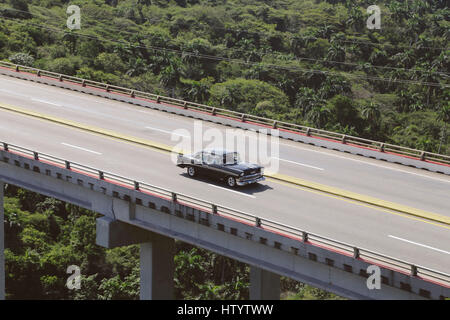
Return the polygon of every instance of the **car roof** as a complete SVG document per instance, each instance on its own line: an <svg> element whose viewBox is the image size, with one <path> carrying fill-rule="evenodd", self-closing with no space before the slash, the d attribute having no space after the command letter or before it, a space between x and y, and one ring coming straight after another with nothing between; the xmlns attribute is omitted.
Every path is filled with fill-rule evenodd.
<svg viewBox="0 0 450 320"><path fill-rule="evenodd" d="M222 155L232 153L236 153L236 151L232 151L223 149L207 149L203 150L203 152L212 153L210 154L218 155Z"/></svg>

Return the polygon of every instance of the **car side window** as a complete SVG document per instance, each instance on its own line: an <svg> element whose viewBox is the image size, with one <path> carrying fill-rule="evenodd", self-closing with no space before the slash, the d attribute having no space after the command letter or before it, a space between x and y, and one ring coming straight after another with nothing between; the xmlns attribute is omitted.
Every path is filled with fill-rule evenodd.
<svg viewBox="0 0 450 320"><path fill-rule="evenodd" d="M222 165L222 161L221 156L212 154L210 153L204 153L204 155L203 160L205 164L212 165Z"/></svg>
<svg viewBox="0 0 450 320"><path fill-rule="evenodd" d="M199 152L194 155L194 160L199 163L203 162L202 161L202 152Z"/></svg>
<svg viewBox="0 0 450 320"><path fill-rule="evenodd" d="M203 153L203 163L208 164L212 164L213 162L213 156L209 153Z"/></svg>
<svg viewBox="0 0 450 320"><path fill-rule="evenodd" d="M214 165L220 165L224 164L222 162L222 157L219 155L214 155L212 159Z"/></svg>

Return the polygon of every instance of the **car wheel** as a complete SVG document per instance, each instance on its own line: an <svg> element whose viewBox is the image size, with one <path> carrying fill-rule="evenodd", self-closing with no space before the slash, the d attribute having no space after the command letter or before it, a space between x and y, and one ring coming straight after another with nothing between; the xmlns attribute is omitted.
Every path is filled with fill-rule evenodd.
<svg viewBox="0 0 450 320"><path fill-rule="evenodd" d="M235 187L236 185L236 179L233 177L230 176L226 178L226 182L229 187Z"/></svg>
<svg viewBox="0 0 450 320"><path fill-rule="evenodd" d="M187 172L190 177L192 177L196 176L197 172L195 168L190 166L188 167L187 168Z"/></svg>

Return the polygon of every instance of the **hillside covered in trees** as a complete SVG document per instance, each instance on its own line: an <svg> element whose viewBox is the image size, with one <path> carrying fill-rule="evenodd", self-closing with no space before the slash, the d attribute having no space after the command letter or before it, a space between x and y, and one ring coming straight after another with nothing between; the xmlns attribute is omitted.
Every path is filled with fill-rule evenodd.
<svg viewBox="0 0 450 320"><path fill-rule="evenodd" d="M429 151L450 154L450 142L447 138L450 119L449 61L450 11L444 0L382 0L375 3L381 7L381 30L368 30L366 9L374 2L363 0L119 0L0 0L0 59L61 73L258 115ZM95 245L95 213L7 185L5 215L7 280L7 298L76 299L137 299L139 295L139 246L106 250ZM177 241L176 268L176 297L180 299L243 299L248 297L248 266ZM282 285L285 298L338 298L332 295L283 278ZM80 265L84 274L82 290L71 291L65 287L66 269L71 264ZM71 30L66 27L68 4L81 7L81 30Z"/></svg>

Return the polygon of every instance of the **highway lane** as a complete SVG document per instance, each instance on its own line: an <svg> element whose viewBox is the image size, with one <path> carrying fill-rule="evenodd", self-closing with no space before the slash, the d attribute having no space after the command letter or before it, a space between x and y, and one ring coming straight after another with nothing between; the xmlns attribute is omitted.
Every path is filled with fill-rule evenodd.
<svg viewBox="0 0 450 320"><path fill-rule="evenodd" d="M45 121L0 110L0 139L32 149L122 175L140 181L146 182L209 201L303 229L338 240L346 242L444 272L450 273L450 228L395 213L298 187L267 181L261 184L231 191L227 190L222 184L207 180L189 179L182 169L177 168L172 164L168 153L113 139Z"/></svg>
<svg viewBox="0 0 450 320"><path fill-rule="evenodd" d="M280 152L276 157L280 159L280 173L382 199L448 216L450 215L450 202L449 197L450 177L443 175L398 165L324 149L280 139ZM88 95L7 77L0 76L0 101L31 110L141 138L175 146L177 142L170 140L173 133L194 136L194 119L178 116ZM221 132L231 128L202 121L203 129L217 129Z"/></svg>

